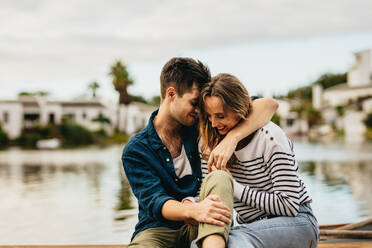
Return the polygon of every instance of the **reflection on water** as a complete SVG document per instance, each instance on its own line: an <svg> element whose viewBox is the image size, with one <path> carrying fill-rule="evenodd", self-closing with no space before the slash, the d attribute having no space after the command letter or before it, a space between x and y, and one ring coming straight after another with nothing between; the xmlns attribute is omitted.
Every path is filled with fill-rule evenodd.
<svg viewBox="0 0 372 248"><path fill-rule="evenodd" d="M42 151L32 151L10 150L0 152L0 197L2 204L0 204L0 244L123 244L128 243L137 220L137 204L131 193L129 184L124 175L121 165L120 158L122 147L117 146L106 148L89 148L74 150ZM314 201L312 206L320 224L342 223L361 220L372 213L372 162L369 145L357 149L340 144L324 145L305 143L299 143L295 145L297 159L300 161L300 174L307 186Z"/></svg>
<svg viewBox="0 0 372 248"><path fill-rule="evenodd" d="M309 177L311 187L313 187L312 193L316 200L313 205L322 224L329 223L335 223L356 221L372 215L372 161L351 161L347 162L305 162L301 163L302 175Z"/></svg>
<svg viewBox="0 0 372 248"><path fill-rule="evenodd" d="M131 198L128 182L122 178L120 158L121 147L111 147L104 149L95 148L76 150L44 151L29 151L13 150L0 152L0 198L2 202L0 206L0 215L2 220L0 224L0 244L99 244L128 243L131 234L136 220L135 212L127 214L125 220L115 220L116 214L121 213L119 210L131 208Z"/></svg>
<svg viewBox="0 0 372 248"><path fill-rule="evenodd" d="M124 210L131 209L133 208L131 202L131 195L130 186L128 180L124 177L122 177L121 184L121 189L119 190L118 197L119 200L116 209L119 210Z"/></svg>

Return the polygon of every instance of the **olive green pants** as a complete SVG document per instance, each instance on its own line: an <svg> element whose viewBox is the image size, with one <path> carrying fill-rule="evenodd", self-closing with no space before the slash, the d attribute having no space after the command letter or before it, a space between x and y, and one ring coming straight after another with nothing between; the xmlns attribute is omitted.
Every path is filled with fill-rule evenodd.
<svg viewBox="0 0 372 248"><path fill-rule="evenodd" d="M215 234L221 235L227 243L227 241L230 229L230 225L221 226L211 225L213 224L200 223L198 228L192 228L186 225L182 226L181 228L176 230L164 227L150 228L142 231L136 235L128 247L131 248L154 247L158 248L169 247L186 248L190 247L191 241L196 239L198 245L202 239L210 235ZM201 187L200 194L200 202L210 195L219 195L223 203L231 209L233 208L233 185L232 180L226 172L222 171L214 171L205 178Z"/></svg>

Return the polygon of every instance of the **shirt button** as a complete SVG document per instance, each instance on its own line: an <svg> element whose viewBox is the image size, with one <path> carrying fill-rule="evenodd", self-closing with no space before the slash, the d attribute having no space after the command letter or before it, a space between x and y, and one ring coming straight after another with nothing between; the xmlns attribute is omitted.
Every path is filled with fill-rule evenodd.
<svg viewBox="0 0 372 248"><path fill-rule="evenodd" d="M176 177L175 179L176 183L178 180Z"/></svg>
<svg viewBox="0 0 372 248"><path fill-rule="evenodd" d="M171 160L168 158L166 158L166 162L169 162Z"/></svg>
<svg viewBox="0 0 372 248"><path fill-rule="evenodd" d="M200 182L200 178L197 178L197 181Z"/></svg>
<svg viewBox="0 0 372 248"><path fill-rule="evenodd" d="M166 150L166 146L165 147L164 145L163 150Z"/></svg>

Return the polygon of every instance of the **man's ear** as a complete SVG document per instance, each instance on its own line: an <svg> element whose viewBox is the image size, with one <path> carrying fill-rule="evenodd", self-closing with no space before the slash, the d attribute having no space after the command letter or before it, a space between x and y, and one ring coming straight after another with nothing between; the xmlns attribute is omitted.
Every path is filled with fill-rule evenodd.
<svg viewBox="0 0 372 248"><path fill-rule="evenodd" d="M177 95L176 91L174 87L168 87L166 91L166 98L169 98L169 100L173 101L176 95Z"/></svg>

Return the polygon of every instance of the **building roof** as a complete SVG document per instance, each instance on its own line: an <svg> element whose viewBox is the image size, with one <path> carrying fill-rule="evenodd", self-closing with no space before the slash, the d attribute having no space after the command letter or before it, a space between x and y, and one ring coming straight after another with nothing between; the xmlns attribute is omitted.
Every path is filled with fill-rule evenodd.
<svg viewBox="0 0 372 248"><path fill-rule="evenodd" d="M372 84L368 85L361 86L349 87L347 83L343 83L343 84L336 85L332 87L325 89L324 92L328 92L341 91L350 91L358 89L372 89Z"/></svg>
<svg viewBox="0 0 372 248"><path fill-rule="evenodd" d="M140 111L145 112L152 112L157 108L151 105L140 102L132 102L131 105L133 105L137 106Z"/></svg>
<svg viewBox="0 0 372 248"><path fill-rule="evenodd" d="M85 100L82 100L78 101L56 101L52 103L55 103L60 104L64 107L104 107L104 105L99 101Z"/></svg>

